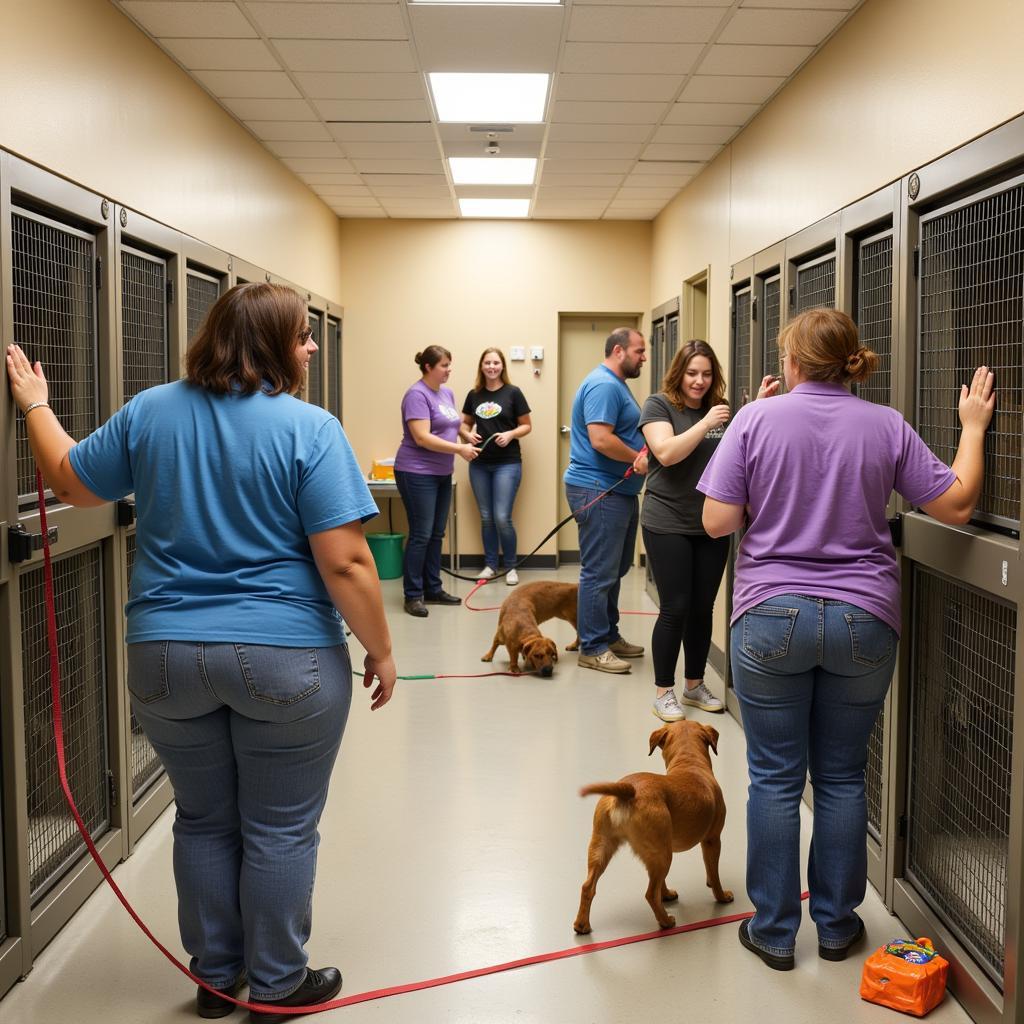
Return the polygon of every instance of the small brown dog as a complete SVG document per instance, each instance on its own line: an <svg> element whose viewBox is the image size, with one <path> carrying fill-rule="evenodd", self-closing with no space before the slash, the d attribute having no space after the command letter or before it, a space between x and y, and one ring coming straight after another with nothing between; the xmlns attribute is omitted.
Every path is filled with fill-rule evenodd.
<svg viewBox="0 0 1024 1024"><path fill-rule="evenodd" d="M596 807L588 857L588 875L582 887L580 906L573 928L577 934L590 934L590 909L598 880L621 843L626 840L647 869L650 881L645 896L661 928L674 927L675 919L665 911L664 903L677 899L677 893L665 885L674 852L687 851L700 842L705 865L707 884L718 902L732 902L734 893L721 887L718 868L726 810L722 793L711 767L709 748L717 754L718 732L713 727L686 720L665 725L651 734L649 754L661 746L667 774L634 773L615 783L599 783L582 788L579 795L604 794Z"/></svg>
<svg viewBox="0 0 1024 1024"><path fill-rule="evenodd" d="M491 648L482 656L481 661L491 662L498 646L505 646L508 652L512 669L518 671L521 653L527 670L550 678L558 656L557 644L540 633L539 624L551 618L561 618L576 628L577 612L578 586L574 584L541 581L520 586L504 600L500 608L498 624ZM576 639L566 650L577 650L579 641L578 634Z"/></svg>

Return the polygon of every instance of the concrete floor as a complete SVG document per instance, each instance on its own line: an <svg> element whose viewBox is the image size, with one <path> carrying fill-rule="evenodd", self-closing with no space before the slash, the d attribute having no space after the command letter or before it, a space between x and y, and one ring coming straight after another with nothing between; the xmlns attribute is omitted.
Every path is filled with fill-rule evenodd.
<svg viewBox="0 0 1024 1024"><path fill-rule="evenodd" d="M578 668L569 653L549 681L531 677L400 682L391 705L371 715L363 689L357 693L322 826L310 964L340 966L346 980L342 995L400 985L566 948L655 930L654 918L644 899L647 874L626 848L619 852L600 884L592 913L593 935L581 939L572 933L595 799L576 796L580 784L663 767L647 757L648 735L659 724L651 713L652 673L649 657L636 661L631 675L612 676ZM869 941L862 954L838 964L817 958L815 932L808 917L798 939L796 971L775 973L739 946L734 923L348 1007L321 1019L396 1024L535 1022L785 1021L789 1024L894 1021L893 1013L858 999L861 964L870 949L908 932L870 889L862 909ZM151 947L106 889L100 888L37 960L30 975L0 1002L0 1021L11 1024L165 1024L194 1020L194 988ZM746 772L742 731L732 717L692 711L692 717L712 723L722 732L714 767L729 807L721 868L723 885L737 893L733 905L717 906L706 886L699 848L677 856L668 881L681 895L672 910L679 924L750 910L744 890ZM434 607L425 621L403 615L400 580L384 583L400 674L487 671L478 658L488 647L498 613ZM114 876L158 936L178 951L168 809ZM621 608L654 611L637 569L623 581ZM622 631L633 641L649 645L652 617L625 617ZM970 1020L949 996L928 1019L941 1024ZM497 605L508 590L499 582L477 592L475 604ZM556 572L524 572L521 579L576 579L574 567ZM573 638L569 625L555 621L544 628L562 646ZM709 674L708 683L721 695L721 682ZM470 583L450 587L465 597ZM505 668L503 648L492 668Z"/></svg>

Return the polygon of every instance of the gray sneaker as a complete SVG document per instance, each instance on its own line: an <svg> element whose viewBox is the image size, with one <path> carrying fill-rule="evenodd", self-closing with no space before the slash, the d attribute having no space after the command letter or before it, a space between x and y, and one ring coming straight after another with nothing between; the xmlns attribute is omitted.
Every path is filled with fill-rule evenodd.
<svg viewBox="0 0 1024 1024"><path fill-rule="evenodd" d="M644 647L630 642L622 637L621 637L608 646L613 654L621 658L637 658L643 656L644 652Z"/></svg>
<svg viewBox="0 0 1024 1024"><path fill-rule="evenodd" d="M685 712L678 702L673 689L668 689L662 696L655 699L652 708L653 714L663 721L668 722L679 721L685 719Z"/></svg>
<svg viewBox="0 0 1024 1024"><path fill-rule="evenodd" d="M691 689L684 684L683 693L680 704L696 707L708 712L716 713L724 711L724 706L721 700L714 696L703 682Z"/></svg>
<svg viewBox="0 0 1024 1024"><path fill-rule="evenodd" d="M579 654L577 660L578 665L604 672L620 674L631 672L631 667L627 662L617 657L608 649L599 654L593 655Z"/></svg>

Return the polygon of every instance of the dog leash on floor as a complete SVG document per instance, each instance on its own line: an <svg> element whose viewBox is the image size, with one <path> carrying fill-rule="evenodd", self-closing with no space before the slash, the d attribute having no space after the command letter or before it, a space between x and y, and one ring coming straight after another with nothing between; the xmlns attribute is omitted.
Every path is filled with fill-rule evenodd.
<svg viewBox="0 0 1024 1024"><path fill-rule="evenodd" d="M512 566L497 573L484 582L494 582L501 579L514 569L518 570L552 537L560 531L568 522L589 509L615 490L624 483L633 475L634 470L631 465L626 471L622 478L579 509L569 514L556 524L532 550L521 558ZM475 583L479 582L477 577L462 574L442 566L441 571L453 578ZM640 452L646 455L648 450L646 444ZM492 610L490 609L469 609L473 610ZM486 441L481 450L486 447Z"/></svg>

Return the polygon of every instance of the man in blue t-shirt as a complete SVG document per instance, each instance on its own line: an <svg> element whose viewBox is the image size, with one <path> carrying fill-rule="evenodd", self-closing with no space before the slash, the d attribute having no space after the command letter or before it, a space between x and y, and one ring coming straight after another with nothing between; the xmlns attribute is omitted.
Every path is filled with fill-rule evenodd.
<svg viewBox="0 0 1024 1024"><path fill-rule="evenodd" d="M630 672L630 664L622 659L640 657L645 649L624 639L618 631L618 598L621 580L632 564L639 516L638 497L648 465L639 428L640 407L624 381L637 378L646 359L645 339L639 331L618 327L606 340L604 361L584 379L575 396L572 409L569 465L564 476L567 501L578 523L581 562L577 625L580 642L579 665L612 674ZM632 466L634 474L604 498L591 505L601 493L621 480Z"/></svg>

